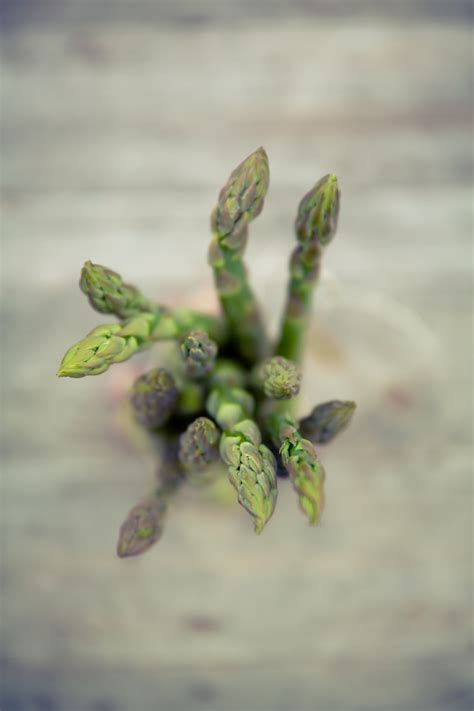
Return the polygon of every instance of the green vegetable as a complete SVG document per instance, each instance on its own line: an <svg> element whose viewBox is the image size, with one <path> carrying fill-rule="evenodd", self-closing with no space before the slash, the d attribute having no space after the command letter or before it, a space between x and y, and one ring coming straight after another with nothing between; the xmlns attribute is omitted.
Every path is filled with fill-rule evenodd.
<svg viewBox="0 0 474 711"><path fill-rule="evenodd" d="M105 373L111 365L125 361L161 341L176 342L169 352L166 369L157 365L136 379L131 392L131 404L136 420L149 432L145 442L161 445L161 459L156 490L134 505L121 527L117 549L119 557L136 556L146 551L161 537L169 506L183 483L208 484L223 472L236 492L239 503L251 515L256 533L261 533L275 511L278 494L277 477L289 479L298 496L299 506L312 525L320 523L323 508L325 472L313 444L329 442L349 424L356 405L351 401L334 400L317 405L310 414L297 421L297 399L302 383L301 363L308 329L313 291L317 283L323 252L336 232L339 207L339 190L335 175L325 175L300 202L295 223L297 245L291 257L287 301L277 342L270 343L258 304L250 285L243 260L250 224L262 211L269 184L268 157L260 147L237 166L220 192L210 220L213 236L208 259L213 271L221 312L210 316L191 310L157 305L112 270L87 260L81 272L80 286L94 310L117 317L118 322L99 325L66 352L57 375L77 378Z"/></svg>
<svg viewBox="0 0 474 711"><path fill-rule="evenodd" d="M246 270L242 259L248 237L248 224L259 215L263 208L264 200L269 184L268 158L263 148L259 148L234 169L219 195L217 205L212 214L211 225L214 236L209 252L209 263L213 267L216 287L222 307L227 318L234 347L245 362L252 363L261 359L266 354L267 346L264 326L256 300L248 282Z"/></svg>
<svg viewBox="0 0 474 711"><path fill-rule="evenodd" d="M298 243L290 259L290 273L286 309L283 318L280 337L276 350L278 354L297 362L301 361L307 332L314 287L318 279L323 251L333 238L337 228L340 197L336 175L327 175L318 181L312 190L304 196L300 203L295 223L295 230Z"/></svg>
<svg viewBox="0 0 474 711"><path fill-rule="evenodd" d="M324 505L324 488L325 472L318 458L314 445L308 440L302 437L293 418L286 413L277 410L267 417L267 426L275 446L279 447L279 452L284 466L288 473L295 490L298 495L300 508L307 517L310 523L314 525L319 523Z"/></svg>

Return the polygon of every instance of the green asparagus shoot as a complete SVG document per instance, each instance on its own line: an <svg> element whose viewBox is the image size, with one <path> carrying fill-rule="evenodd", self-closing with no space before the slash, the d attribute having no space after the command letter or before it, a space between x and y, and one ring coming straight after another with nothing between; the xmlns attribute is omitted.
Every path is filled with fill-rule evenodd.
<svg viewBox="0 0 474 711"><path fill-rule="evenodd" d="M146 440L158 444L161 453L156 490L133 507L120 529L117 553L121 558L142 554L161 538L170 503L182 486L190 483L209 484L217 471L226 476L242 508L250 515L256 534L262 533L275 512L278 495L278 479L294 488L300 508L312 526L320 523L324 506L325 471L314 445L328 443L347 427L356 408L352 400L333 400L319 404L309 414L298 420L299 398L302 382L301 365L308 333L313 292L317 284L324 251L336 233L340 198L337 176L327 174L300 201L295 222L296 244L290 259L287 298L277 339L270 339L256 297L250 285L244 258L250 223L262 212L269 185L269 161L263 148L258 148L234 169L219 194L211 218L212 240L208 254L219 302L220 312L210 315L185 308L159 305L110 268L88 261L83 265L79 285L94 310L117 318L116 322L99 325L65 352L57 376L77 378L103 374L113 365L120 363L164 340L173 343L166 367L156 365L135 380L129 398L135 418L147 432Z"/></svg>
<svg viewBox="0 0 474 711"><path fill-rule="evenodd" d="M288 285L287 303L282 323L280 338L276 348L276 353L297 362L301 361L307 333L314 287L318 280L323 251L332 239L336 231L339 211L340 196L336 175L327 175L318 181L312 190L304 196L300 203L295 223L295 230L298 243L290 258L290 277Z"/></svg>

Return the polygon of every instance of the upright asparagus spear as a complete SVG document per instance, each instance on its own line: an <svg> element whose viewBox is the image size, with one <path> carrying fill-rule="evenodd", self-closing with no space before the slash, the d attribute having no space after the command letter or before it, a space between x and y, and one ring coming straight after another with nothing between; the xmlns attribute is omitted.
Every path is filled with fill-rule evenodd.
<svg viewBox="0 0 474 711"><path fill-rule="evenodd" d="M92 307L102 313L113 314L122 320L143 312L149 312L154 310L154 306L135 286L124 283L122 277L117 273L101 265L95 264L90 261L86 261L82 269L79 284L81 289L87 296Z"/></svg>
<svg viewBox="0 0 474 711"><path fill-rule="evenodd" d="M106 324L95 328L83 339L69 349L64 356L57 374L61 377L81 377L104 373L112 364L125 361L137 352L149 347L155 342L163 340L180 339L195 329L205 330L218 341L223 339L225 332L222 322L213 317L182 309L171 311L162 306L153 311L139 313L123 322L116 324Z"/></svg>
<svg viewBox="0 0 474 711"><path fill-rule="evenodd" d="M261 434L257 425L251 418L254 407L253 398L242 388L229 385L229 382L236 382L228 367L227 376L231 378L227 381L217 367L217 372L214 376L214 385L207 402L207 410L223 430L220 442L220 455L228 467L229 480L237 492L239 502L250 514L254 519L255 532L259 534L273 514L277 499L276 462L273 454L262 442Z"/></svg>
<svg viewBox="0 0 474 711"><path fill-rule="evenodd" d="M356 407L356 403L352 401L346 401L335 400L323 403L316 406L309 415L299 421L299 429L302 435L316 444L329 442L349 425Z"/></svg>
<svg viewBox="0 0 474 711"><path fill-rule="evenodd" d="M253 363L262 358L266 351L266 344L264 327L256 300L248 282L246 271L242 258L246 245L248 233L248 224L259 215L262 209L269 182L268 158L263 148L259 148L242 162L231 174L227 182L220 192L217 205L212 214L211 225L214 236L209 252L209 263L213 267L216 286L221 303L229 323L234 345L238 353L248 362Z"/></svg>
<svg viewBox="0 0 474 711"><path fill-rule="evenodd" d="M318 278L323 250L329 243L336 232L339 208L339 193L336 175L327 175L318 181L312 190L304 196L299 206L295 224L295 228L298 244L290 258L290 275L286 308L283 319L280 339L276 349L276 353L297 362L301 362L311 305L313 289Z"/></svg>
<svg viewBox="0 0 474 711"><path fill-rule="evenodd" d="M266 426L274 443L279 449L283 465L287 470L294 488L298 495L300 508L307 517L311 525L319 524L324 503L324 488L325 472L318 458L314 445L308 440L302 437L292 416L279 404L275 404L268 408L265 416Z"/></svg>

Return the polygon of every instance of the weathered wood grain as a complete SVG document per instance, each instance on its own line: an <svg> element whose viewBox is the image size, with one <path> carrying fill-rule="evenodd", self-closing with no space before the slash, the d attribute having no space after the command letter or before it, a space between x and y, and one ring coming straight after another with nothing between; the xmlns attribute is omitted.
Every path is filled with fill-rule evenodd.
<svg viewBox="0 0 474 711"><path fill-rule="evenodd" d="M2 500L4 711L47 709L54 711L188 711L284 711L343 710L438 711L470 708L469 620L472 609L471 414L472 364L468 357L472 328L471 233L472 229L471 88L468 68L471 37L467 2L275 2L170 2L4 2L2 53L2 241L4 438ZM208 216L219 188L234 163L261 143L271 156L272 182L266 210L253 229L249 249L256 286L274 330L284 295L285 269L296 202L318 176L330 170L340 175L343 197L340 233L328 252L310 343L303 408L330 397L353 397L360 403L352 429L321 454L328 472L328 503L322 528L311 532L297 510L292 490L282 484L277 514L260 540L254 538L243 510L189 489L178 500L162 543L141 560L119 561L113 554L118 527L129 508L153 483L154 456L130 442L117 404L137 372L158 356L154 351L94 379L61 382L53 377L63 351L99 321L75 286L81 264L87 257L108 264L163 301L208 300L211 278L207 268Z"/></svg>

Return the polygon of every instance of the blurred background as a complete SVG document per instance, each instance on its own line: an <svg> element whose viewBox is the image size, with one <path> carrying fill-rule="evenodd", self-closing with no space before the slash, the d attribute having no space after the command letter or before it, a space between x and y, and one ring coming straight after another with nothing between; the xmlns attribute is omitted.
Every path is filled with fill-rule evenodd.
<svg viewBox="0 0 474 711"><path fill-rule="evenodd" d="M5 0L2 4L2 239L4 442L2 498L2 643L3 711L361 711L432 711L472 709L472 486L471 267L472 111L470 2L458 0ZM159 357L160 347L99 377L73 381L54 377L63 352L104 318L92 312L76 283L86 258L109 266L162 302L212 305L212 278L206 263L210 210L231 169L260 144L269 153L272 181L264 213L253 226L248 252L252 278L274 332L284 295L296 203L322 174L336 172L342 189L341 228L327 252L310 338L302 410L330 397L356 399L359 405L351 428L319 453L327 470L327 504L322 527L310 530L297 508L294 492L282 482L276 515L258 539L243 509L187 487L180 495L161 543L140 559L120 560L114 555L118 529L128 510L152 485L156 464L142 442L130 437L118 407L135 376Z"/></svg>

